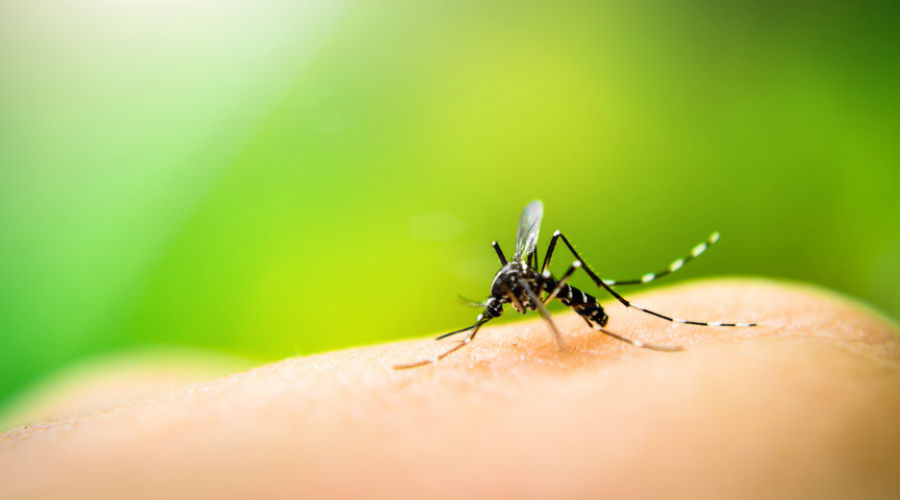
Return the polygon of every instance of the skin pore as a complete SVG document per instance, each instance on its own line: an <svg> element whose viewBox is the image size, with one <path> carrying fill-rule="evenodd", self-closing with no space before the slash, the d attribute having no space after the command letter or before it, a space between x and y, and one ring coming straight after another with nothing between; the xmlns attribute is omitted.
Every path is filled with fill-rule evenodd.
<svg viewBox="0 0 900 500"><path fill-rule="evenodd" d="M685 346L685 351L666 353L636 348L596 332L571 312L553 315L568 350L558 350L545 324L539 318L483 328L471 344L433 366L397 371L390 366L436 355L456 340L414 340L294 358L145 398L126 401L13 429L0 436L0 497L175 497L546 498L665 497L669 498L900 497L900 345L897 327L866 307L820 289L767 281L734 279L697 282L629 296L637 304L690 319L756 321L756 328L715 328L672 324L606 300L610 331L642 341Z"/></svg>

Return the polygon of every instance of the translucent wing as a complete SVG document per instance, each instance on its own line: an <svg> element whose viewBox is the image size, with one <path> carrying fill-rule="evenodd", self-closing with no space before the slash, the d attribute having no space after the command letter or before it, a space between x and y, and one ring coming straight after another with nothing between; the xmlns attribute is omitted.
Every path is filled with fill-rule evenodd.
<svg viewBox="0 0 900 500"><path fill-rule="evenodd" d="M543 205L540 200L536 200L529 203L521 213L516 240L515 251L513 261L523 261L527 259L529 255L535 251L538 239L541 221L543 214Z"/></svg>

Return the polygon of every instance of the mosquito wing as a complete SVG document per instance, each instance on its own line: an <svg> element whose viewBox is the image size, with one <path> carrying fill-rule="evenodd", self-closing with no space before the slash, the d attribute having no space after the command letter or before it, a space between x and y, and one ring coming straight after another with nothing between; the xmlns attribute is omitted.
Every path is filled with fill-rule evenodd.
<svg viewBox="0 0 900 500"><path fill-rule="evenodd" d="M538 239L541 221L543 214L543 203L539 200L535 200L526 205L520 217L513 260L516 261L524 261L535 251Z"/></svg>

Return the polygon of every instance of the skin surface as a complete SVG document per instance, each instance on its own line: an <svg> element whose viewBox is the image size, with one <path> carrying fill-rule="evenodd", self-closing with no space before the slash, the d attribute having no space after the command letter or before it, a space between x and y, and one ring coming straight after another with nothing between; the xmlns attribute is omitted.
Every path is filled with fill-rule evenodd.
<svg viewBox="0 0 900 500"><path fill-rule="evenodd" d="M900 345L897 327L863 306L822 290L759 280L720 280L693 283L632 296L638 304L689 319L757 321L759 328L707 328L672 324L607 301L610 330L645 341L683 345L687 350L670 354L638 349L593 331L571 312L553 316L569 348L559 352L540 318L485 329L467 346L434 366L395 372L390 365L432 356L454 341L419 340L352 349L288 360L147 398L22 427L0 435L0 497L168 497L553 498L650 497L683 498L900 498Z"/></svg>

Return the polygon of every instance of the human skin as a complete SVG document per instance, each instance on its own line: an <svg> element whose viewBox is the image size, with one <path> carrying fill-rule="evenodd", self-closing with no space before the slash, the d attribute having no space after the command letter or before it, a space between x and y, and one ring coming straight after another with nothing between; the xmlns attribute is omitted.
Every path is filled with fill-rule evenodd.
<svg viewBox="0 0 900 500"><path fill-rule="evenodd" d="M900 345L897 327L865 307L820 289L760 280L717 280L688 284L633 296L638 304L691 319L757 321L756 328L709 328L673 324L608 302L609 330L649 342L684 345L684 351L669 353L638 349L589 329L579 317L567 312L553 316L569 348L560 352L541 319L484 328L471 344L433 366L397 371L390 366L436 355L454 341L407 341L295 358L144 399L15 429L0 436L0 497L162 497L555 498L900 498Z"/></svg>

